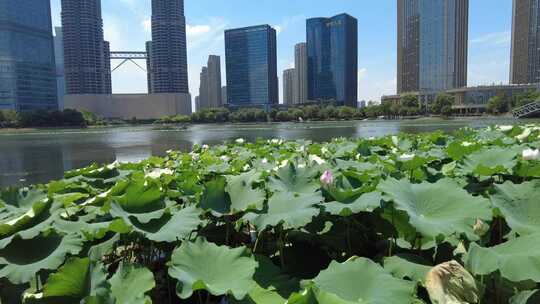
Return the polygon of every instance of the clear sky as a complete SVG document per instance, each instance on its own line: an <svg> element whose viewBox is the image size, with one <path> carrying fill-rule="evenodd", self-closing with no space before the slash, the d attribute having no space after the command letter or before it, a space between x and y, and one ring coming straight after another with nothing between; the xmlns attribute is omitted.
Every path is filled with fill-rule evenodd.
<svg viewBox="0 0 540 304"><path fill-rule="evenodd" d="M209 54L222 55L222 81L225 85L225 67L223 30L231 28L262 24L271 24L278 32L278 74L281 83L282 70L294 66L294 44L305 41L305 19L313 17L326 17L345 12L357 18L359 29L359 100L379 100L382 94L394 94L396 90L396 0L185 0L188 44L189 84L193 98L198 95L199 73ZM508 83L509 73L512 0L470 0L468 78L468 85L500 83ZM144 50L144 42L151 39L150 21L151 13L151 0L102 0L105 38L110 41L112 50ZM145 73L132 64L127 64L113 73L113 93L145 93L147 88ZM60 0L52 0L53 26L60 25ZM280 99L282 99L282 88L280 84ZM118 62L112 62L113 68Z"/></svg>

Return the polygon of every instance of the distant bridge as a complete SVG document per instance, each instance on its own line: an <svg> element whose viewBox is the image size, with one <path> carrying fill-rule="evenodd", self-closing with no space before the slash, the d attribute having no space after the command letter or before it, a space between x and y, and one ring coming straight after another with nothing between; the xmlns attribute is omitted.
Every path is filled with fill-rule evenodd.
<svg viewBox="0 0 540 304"><path fill-rule="evenodd" d="M536 113L540 113L540 101L536 101L525 105L515 109L512 112L514 117L517 118L524 118L531 115Z"/></svg>
<svg viewBox="0 0 540 304"><path fill-rule="evenodd" d="M147 61L148 60L148 56L147 52L143 51L111 51L110 54L110 59L113 60L122 60L122 62L112 69L112 73L113 72L119 68L124 64L129 61L136 65L138 67L143 71L146 72L146 69L138 64L135 60L143 60Z"/></svg>

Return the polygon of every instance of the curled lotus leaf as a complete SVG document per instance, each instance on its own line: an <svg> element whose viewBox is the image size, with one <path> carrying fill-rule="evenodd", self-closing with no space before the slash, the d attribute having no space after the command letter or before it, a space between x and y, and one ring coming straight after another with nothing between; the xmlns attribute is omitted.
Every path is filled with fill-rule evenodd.
<svg viewBox="0 0 540 304"><path fill-rule="evenodd" d="M479 238L474 232L474 225L478 218L487 221L491 219L492 213L489 201L485 198L472 196L451 179L442 179L433 184L426 182L419 184L413 184L406 180L397 180L390 178L379 184L379 190L386 194L390 200L394 202L395 208L407 213L411 225L424 236L434 239L441 235L446 237L455 234L466 234L469 239L474 240Z"/></svg>
<svg viewBox="0 0 540 304"><path fill-rule="evenodd" d="M510 299L509 304L533 304L540 303L540 290L531 290L527 291L524 291L519 293Z"/></svg>
<svg viewBox="0 0 540 304"><path fill-rule="evenodd" d="M531 280L535 282L540 282L540 268L537 266L540 265L540 234L533 234L520 237L510 240L502 244L489 248L480 247L476 242L471 244L468 252L465 256L465 263L467 268L475 275L487 275L499 271L504 278L514 282L519 282L527 280Z"/></svg>
<svg viewBox="0 0 540 304"><path fill-rule="evenodd" d="M473 276L456 261L450 261L433 267L428 273L425 280L425 285L431 300L435 304L459 304L478 303L480 299L480 294L479 289Z"/></svg>
<svg viewBox="0 0 540 304"><path fill-rule="evenodd" d="M24 303L33 304L58 304L81 303L112 304L112 299L110 296L110 285L107 281L107 275L103 266L104 265L92 263L88 258L71 258L61 267L54 273L50 275L46 283L43 288L43 292L38 294L26 294Z"/></svg>
<svg viewBox="0 0 540 304"><path fill-rule="evenodd" d="M540 196L540 181L527 182L520 184L515 184L509 181L503 184L499 184L495 185L496 192L491 196L491 200L494 206L498 208L500 212L504 217L506 221L513 231L523 235L540 233L540 204L538 200Z"/></svg>
<svg viewBox="0 0 540 304"><path fill-rule="evenodd" d="M193 292L200 290L206 290L214 296L231 295L238 300L242 300L254 286L255 282L253 278L258 264L255 260L248 252L246 247L230 248L226 246L218 246L198 238L195 242L185 242L178 248L174 250L169 265L168 274L179 281L175 290L180 298L186 299L192 296Z"/></svg>
<svg viewBox="0 0 540 304"><path fill-rule="evenodd" d="M150 240L157 242L175 242L187 238L202 222L199 217L201 211L194 206L190 206L177 211L167 212L160 218L151 220L147 223L142 223L135 217L129 215L117 206L113 205L111 211L111 215L116 216L123 219L125 223L131 226L132 230L140 233Z"/></svg>
<svg viewBox="0 0 540 304"><path fill-rule="evenodd" d="M433 266L428 266L428 262L418 256L411 255L407 255L403 254L390 257L384 259L384 269L390 272L394 276L401 279L409 278L410 279L417 282L425 282L426 276Z"/></svg>
<svg viewBox="0 0 540 304"><path fill-rule="evenodd" d="M25 240L18 237L14 238L9 245L0 250L0 265L5 265L0 270L0 278L6 278L11 282L15 284L27 283L34 278L35 274L42 270L56 270L64 261L67 254L78 254L82 248L83 243L81 237L75 234L70 234L63 236L53 233L46 235L41 235L32 239Z"/></svg>

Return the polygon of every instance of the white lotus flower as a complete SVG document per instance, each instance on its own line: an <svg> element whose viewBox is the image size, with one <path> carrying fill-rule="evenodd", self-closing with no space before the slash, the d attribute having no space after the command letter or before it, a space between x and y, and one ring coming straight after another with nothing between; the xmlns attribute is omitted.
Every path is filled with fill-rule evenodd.
<svg viewBox="0 0 540 304"><path fill-rule="evenodd" d="M209 145L205 144L202 146L203 151L204 150L208 150L209 149Z"/></svg>
<svg viewBox="0 0 540 304"><path fill-rule="evenodd" d="M245 142L246 141L242 138L237 138L235 142L238 144L244 144Z"/></svg>
<svg viewBox="0 0 540 304"><path fill-rule="evenodd" d="M155 169L147 174L146 173L146 177L157 179L161 177L163 175L173 175L174 172L172 170L168 169L165 169L157 168Z"/></svg>
<svg viewBox="0 0 540 304"><path fill-rule="evenodd" d="M279 145L283 143L283 140L279 139L273 139L269 142L272 144L277 144Z"/></svg>
<svg viewBox="0 0 540 304"><path fill-rule="evenodd" d="M321 152L323 155L329 153L329 150L325 147L324 146L321 150Z"/></svg>
<svg viewBox="0 0 540 304"><path fill-rule="evenodd" d="M333 175L332 175L331 171L327 170L321 175L320 180L323 185L329 185L333 183L334 179Z"/></svg>
<svg viewBox="0 0 540 304"><path fill-rule="evenodd" d="M300 169L304 169L306 166L306 164L302 163L300 164L298 164L298 168Z"/></svg>
<svg viewBox="0 0 540 304"><path fill-rule="evenodd" d="M525 128L523 132L520 135L516 136L516 139L520 140L518 141L523 141L527 139L532 134L532 130L529 128Z"/></svg>
<svg viewBox="0 0 540 304"><path fill-rule="evenodd" d="M189 154L191 156L194 161L195 161L199 160L199 156L200 156L198 153L192 152Z"/></svg>
<svg viewBox="0 0 540 304"><path fill-rule="evenodd" d="M504 125L502 126L498 126L498 129L503 132L507 132L511 131L514 127L515 126L508 125Z"/></svg>
<svg viewBox="0 0 540 304"><path fill-rule="evenodd" d="M394 147L395 148L392 148L391 152L394 154L396 154L400 151L398 149Z"/></svg>
<svg viewBox="0 0 540 304"><path fill-rule="evenodd" d="M248 164L247 164L243 167L243 171L248 171L250 169L250 165Z"/></svg>
<svg viewBox="0 0 540 304"><path fill-rule="evenodd" d="M465 143L464 141L461 145L464 147L469 147L475 144L473 144L473 143L465 141Z"/></svg>
<svg viewBox="0 0 540 304"><path fill-rule="evenodd" d="M309 155L309 158L310 162L315 162L319 165L321 165L327 162L318 156L316 155Z"/></svg>
<svg viewBox="0 0 540 304"><path fill-rule="evenodd" d="M398 159L403 162L405 162L413 160L415 156L415 154L402 154Z"/></svg>
<svg viewBox="0 0 540 304"><path fill-rule="evenodd" d="M269 161L265 158L264 157L261 161L262 164L267 164L268 162Z"/></svg>
<svg viewBox="0 0 540 304"><path fill-rule="evenodd" d="M229 157L224 155L220 157L220 160L224 162L228 162L229 161Z"/></svg>
<svg viewBox="0 0 540 304"><path fill-rule="evenodd" d="M287 160L283 160L278 167L278 168L282 168L287 166L289 163L289 161Z"/></svg>
<svg viewBox="0 0 540 304"><path fill-rule="evenodd" d="M527 149L523 151L522 154L523 159L527 161L536 160L540 159L540 150L536 149L535 150L529 149Z"/></svg>
<svg viewBox="0 0 540 304"><path fill-rule="evenodd" d="M376 139L376 137L370 137L367 139L371 141Z"/></svg>

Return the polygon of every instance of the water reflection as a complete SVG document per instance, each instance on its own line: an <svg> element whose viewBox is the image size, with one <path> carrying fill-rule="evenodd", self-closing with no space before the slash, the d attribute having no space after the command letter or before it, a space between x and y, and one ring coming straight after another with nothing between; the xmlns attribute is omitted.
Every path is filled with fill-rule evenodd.
<svg viewBox="0 0 540 304"><path fill-rule="evenodd" d="M122 128L91 130L79 130L52 132L43 131L32 133L0 135L0 188L15 185L42 183L61 178L64 171L82 167L95 163L104 164L117 160L121 162L136 162L152 155L163 156L167 150L174 149L185 151L191 150L194 144L217 144L241 137L252 142L258 138L309 139L315 141L327 141L337 137L366 137L379 136L401 132L414 133L436 131L452 131L464 126L481 127L495 123L504 124L513 124L514 120L497 120L476 119L472 120L406 121L331 122L299 124L291 123L284 124L198 125L192 126L187 130L156 130L151 127Z"/></svg>

